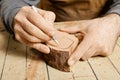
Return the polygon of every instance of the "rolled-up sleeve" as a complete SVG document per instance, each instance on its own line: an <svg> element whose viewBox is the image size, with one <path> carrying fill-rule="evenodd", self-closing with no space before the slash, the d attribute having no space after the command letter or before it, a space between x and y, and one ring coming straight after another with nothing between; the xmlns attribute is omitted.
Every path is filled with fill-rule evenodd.
<svg viewBox="0 0 120 80"><path fill-rule="evenodd" d="M25 6L36 5L37 5L37 2L38 4L40 0L0 0L0 16L3 23L7 31L12 34L14 33L13 30L13 21L14 17L21 7Z"/></svg>
<svg viewBox="0 0 120 80"><path fill-rule="evenodd" d="M112 13L114 13L120 15L120 0L113 0L113 3L107 13L107 14Z"/></svg>

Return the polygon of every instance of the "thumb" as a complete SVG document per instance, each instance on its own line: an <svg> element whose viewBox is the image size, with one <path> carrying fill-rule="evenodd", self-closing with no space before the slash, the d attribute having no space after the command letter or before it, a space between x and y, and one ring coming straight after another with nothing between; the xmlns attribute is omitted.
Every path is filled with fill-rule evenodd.
<svg viewBox="0 0 120 80"><path fill-rule="evenodd" d="M71 33L75 33L80 32L80 28L76 26L74 26L70 27L60 28L59 30L64 32Z"/></svg>
<svg viewBox="0 0 120 80"><path fill-rule="evenodd" d="M86 25L88 24L84 24L88 22L89 21L76 21L72 22L67 22L63 24L66 25L59 29L59 30L64 32L71 33L78 33L76 32L85 33L86 31L88 26Z"/></svg>
<svg viewBox="0 0 120 80"><path fill-rule="evenodd" d="M73 65L78 61L79 61L80 58L88 51L91 46L91 39L90 41L89 37L85 37L87 38L84 38L82 42L79 44L77 48L74 52L70 57L68 61L68 65L72 66Z"/></svg>

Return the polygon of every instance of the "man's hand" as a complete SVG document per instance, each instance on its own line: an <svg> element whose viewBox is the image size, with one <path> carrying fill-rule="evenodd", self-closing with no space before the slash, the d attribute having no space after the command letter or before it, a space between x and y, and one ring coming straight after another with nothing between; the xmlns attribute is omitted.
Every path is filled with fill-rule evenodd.
<svg viewBox="0 0 120 80"><path fill-rule="evenodd" d="M119 16L116 14L110 14L106 16L101 18L98 18L90 20L86 20L75 22L71 27L60 29L60 30L70 33L79 33L77 32L81 33L82 36L82 33L84 37L82 41L78 46L77 48L71 56L68 61L68 63L70 66L74 64L78 61L79 61L79 59L87 60L89 58L93 56L101 55L102 56L107 56L112 53L113 50L117 39L120 34L120 16ZM68 23L69 25L71 24L69 23Z"/></svg>
<svg viewBox="0 0 120 80"><path fill-rule="evenodd" d="M53 37L55 30L53 27L53 25L55 18L55 14L52 12L39 9L38 10L37 8L38 12L37 14L30 6L25 6L21 8L19 12L18 12L14 18L14 28L15 38L22 43L28 46L36 49L44 53L49 53L50 51L48 47L49 46L47 46L43 44L41 43L43 43L50 40L51 38L52 35Z"/></svg>

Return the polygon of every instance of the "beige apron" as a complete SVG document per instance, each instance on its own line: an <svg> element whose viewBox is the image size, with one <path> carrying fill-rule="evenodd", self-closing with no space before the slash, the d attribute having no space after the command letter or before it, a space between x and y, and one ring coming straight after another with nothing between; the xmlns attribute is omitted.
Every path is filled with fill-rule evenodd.
<svg viewBox="0 0 120 80"><path fill-rule="evenodd" d="M105 4L109 1L107 0L41 0L39 7L43 9L55 12L56 16L56 21L63 21L78 20L89 19L97 17L99 14L100 16L100 14L102 10L105 6ZM108 0L110 1L112 0Z"/></svg>

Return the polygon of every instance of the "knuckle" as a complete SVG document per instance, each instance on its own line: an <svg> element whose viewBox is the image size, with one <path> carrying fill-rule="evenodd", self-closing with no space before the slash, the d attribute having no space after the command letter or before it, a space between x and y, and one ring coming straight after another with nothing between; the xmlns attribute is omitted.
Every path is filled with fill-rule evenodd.
<svg viewBox="0 0 120 80"><path fill-rule="evenodd" d="M84 57L81 58L82 61L86 61L88 59Z"/></svg>
<svg viewBox="0 0 120 80"><path fill-rule="evenodd" d="M14 31L16 32L18 30L18 26L14 25Z"/></svg>
<svg viewBox="0 0 120 80"><path fill-rule="evenodd" d="M22 11L30 11L27 9L30 9L30 6L25 6L20 9Z"/></svg>
<svg viewBox="0 0 120 80"><path fill-rule="evenodd" d="M110 49L104 46L106 45L98 43L94 46L97 51L98 52L99 52L101 56L105 56L105 57L110 55L111 53Z"/></svg>
<svg viewBox="0 0 120 80"><path fill-rule="evenodd" d="M21 28L20 30L19 26L14 26L14 31L17 32L21 32Z"/></svg>
<svg viewBox="0 0 120 80"><path fill-rule="evenodd" d="M41 40L33 36L29 37L26 39L30 42L41 42Z"/></svg>
<svg viewBox="0 0 120 80"><path fill-rule="evenodd" d="M108 48L104 48L103 51L103 56L107 57L108 56L112 53Z"/></svg>
<svg viewBox="0 0 120 80"><path fill-rule="evenodd" d="M16 34L15 36L16 40L20 41L20 39L19 35Z"/></svg>
<svg viewBox="0 0 120 80"><path fill-rule="evenodd" d="M29 27L30 31L38 33L38 31L33 27L35 26L28 25L32 27Z"/></svg>
<svg viewBox="0 0 120 80"><path fill-rule="evenodd" d="M21 24L25 23L26 21L26 19L22 16L18 15L17 17L17 14L14 18L14 23Z"/></svg>
<svg viewBox="0 0 120 80"><path fill-rule="evenodd" d="M99 49L103 49L104 48L104 44L98 43L94 46Z"/></svg>
<svg viewBox="0 0 120 80"><path fill-rule="evenodd" d="M30 41L28 42L32 42L35 41L31 38L26 38Z"/></svg>
<svg viewBox="0 0 120 80"><path fill-rule="evenodd" d="M14 18L14 22L25 22L23 21L26 14L30 14L30 8L31 10L30 6L24 6L24 8L23 6L15 16Z"/></svg>
<svg viewBox="0 0 120 80"><path fill-rule="evenodd" d="M27 26L28 24L26 20L27 19L21 19L20 24L23 26Z"/></svg>
<svg viewBox="0 0 120 80"><path fill-rule="evenodd" d="M18 23L22 21L20 17L21 16L17 14L14 18L14 23Z"/></svg>
<svg viewBox="0 0 120 80"><path fill-rule="evenodd" d="M14 17L14 21L19 21L19 17L17 15Z"/></svg>
<svg viewBox="0 0 120 80"><path fill-rule="evenodd" d="M33 38L28 38L29 42L35 42L37 41Z"/></svg>
<svg viewBox="0 0 120 80"><path fill-rule="evenodd" d="M51 38L50 37L46 35L42 35L41 38L44 42L51 40ZM44 38L44 36L45 36L45 37Z"/></svg>

